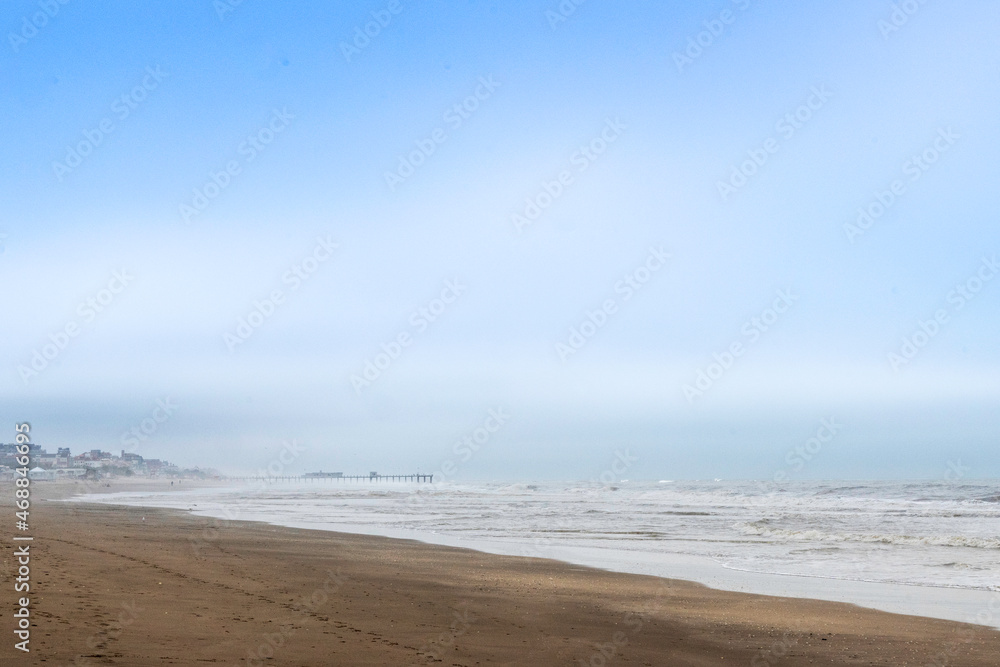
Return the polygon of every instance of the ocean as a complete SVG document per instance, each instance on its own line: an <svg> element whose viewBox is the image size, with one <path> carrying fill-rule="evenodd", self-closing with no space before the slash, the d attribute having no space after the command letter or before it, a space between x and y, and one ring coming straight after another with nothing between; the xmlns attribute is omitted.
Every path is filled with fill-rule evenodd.
<svg viewBox="0 0 1000 667"><path fill-rule="evenodd" d="M324 481L251 483L222 487L81 496L74 500L182 509L205 517L262 521L287 526L400 537L497 553L549 558L614 570L696 581L719 589L843 601L880 609L1000 627L1000 481L820 482L769 483L738 481L695 482L679 481L596 483L381 483Z"/></svg>

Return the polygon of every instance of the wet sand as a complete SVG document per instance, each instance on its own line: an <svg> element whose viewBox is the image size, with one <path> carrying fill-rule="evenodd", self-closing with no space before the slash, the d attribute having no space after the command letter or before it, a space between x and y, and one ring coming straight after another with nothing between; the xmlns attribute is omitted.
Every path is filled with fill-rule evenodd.
<svg viewBox="0 0 1000 667"><path fill-rule="evenodd" d="M554 561L494 555L403 540L277 527L258 523L208 520L176 511L43 501L73 491L72 484L32 485L32 630L29 655L14 650L13 541L2 540L3 576L0 663L34 665L380 665L751 665L941 665L994 666L1000 663L1000 632L977 626L869 610L847 604L716 591L693 583L591 569ZM12 513L12 486L4 482L1 505ZM128 490L118 483L108 491Z"/></svg>

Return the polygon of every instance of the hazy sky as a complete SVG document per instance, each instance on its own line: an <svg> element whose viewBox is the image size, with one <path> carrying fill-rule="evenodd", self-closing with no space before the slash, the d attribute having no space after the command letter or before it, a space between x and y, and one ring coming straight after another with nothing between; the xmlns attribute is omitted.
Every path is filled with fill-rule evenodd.
<svg viewBox="0 0 1000 667"><path fill-rule="evenodd" d="M750 0L704 2L408 1L264 3L227 1L60 3L16 0L5 4L0 69L3 120L2 201L2 408L10 442L15 421L30 420L42 446L120 451L146 420L138 454L233 471L273 467L285 440L301 450L284 471L443 472L438 478L597 478L617 461L616 478L844 477L985 477L1000 474L1000 236L996 195L1000 174L1000 5L990 0L949 3L767 3ZM479 437L478 450L458 442Z"/></svg>

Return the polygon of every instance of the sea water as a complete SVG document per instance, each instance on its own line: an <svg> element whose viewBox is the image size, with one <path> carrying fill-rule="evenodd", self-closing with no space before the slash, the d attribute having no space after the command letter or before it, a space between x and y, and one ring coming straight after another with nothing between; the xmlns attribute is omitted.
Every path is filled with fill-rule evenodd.
<svg viewBox="0 0 1000 667"><path fill-rule="evenodd" d="M1000 481L923 482L801 482L776 485L757 482L700 482L678 481L599 483L445 483L425 484L318 480L310 482L261 482L218 488L83 496L79 500L183 509L207 517L263 521L286 526L402 537L496 553L556 559L613 570L692 580L720 589L842 601L880 609L1000 627Z"/></svg>

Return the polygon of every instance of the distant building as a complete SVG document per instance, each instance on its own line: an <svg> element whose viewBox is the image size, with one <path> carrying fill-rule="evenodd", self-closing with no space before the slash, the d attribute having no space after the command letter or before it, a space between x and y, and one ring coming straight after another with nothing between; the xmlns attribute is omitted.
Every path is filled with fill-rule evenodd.
<svg viewBox="0 0 1000 667"><path fill-rule="evenodd" d="M41 455L34 458L33 463L39 466L46 467L54 467L56 463L57 457L52 455L45 453Z"/></svg>
<svg viewBox="0 0 1000 667"><path fill-rule="evenodd" d="M37 444L29 443L29 474L32 479L59 479L76 477L99 478L107 476L187 476L199 478L219 476L217 471L197 468L181 469L167 461L156 459L145 460L143 456L121 450L121 457L95 448L74 457L68 447L59 447L56 454L51 454ZM16 469L24 467L22 455L18 453L18 443L0 443L0 479L7 479L16 475Z"/></svg>
<svg viewBox="0 0 1000 667"><path fill-rule="evenodd" d="M12 456L17 455L17 448L22 445L15 443L8 443L6 444L0 444L0 455L8 455ZM39 444L28 443L30 456L35 457L44 453Z"/></svg>

